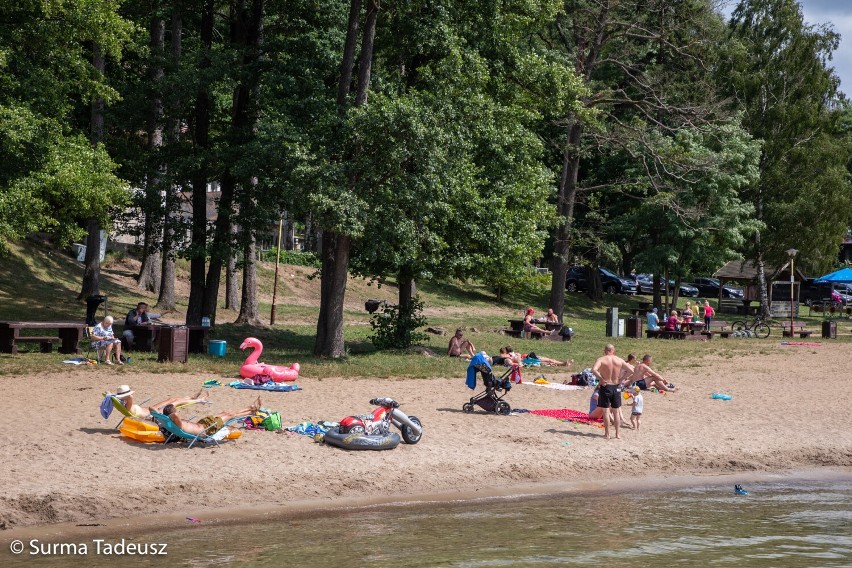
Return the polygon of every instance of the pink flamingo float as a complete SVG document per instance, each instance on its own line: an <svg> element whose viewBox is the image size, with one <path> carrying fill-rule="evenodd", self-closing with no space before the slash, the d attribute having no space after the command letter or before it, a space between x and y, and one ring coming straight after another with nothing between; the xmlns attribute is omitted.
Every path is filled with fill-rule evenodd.
<svg viewBox="0 0 852 568"><path fill-rule="evenodd" d="M240 375L244 378L253 378L258 375L270 377L275 382L295 381L299 375L300 367L299 363L294 363L289 367L268 365L258 360L263 350L263 345L257 338L249 337L244 340L240 347L241 351L247 348L254 348L240 369Z"/></svg>

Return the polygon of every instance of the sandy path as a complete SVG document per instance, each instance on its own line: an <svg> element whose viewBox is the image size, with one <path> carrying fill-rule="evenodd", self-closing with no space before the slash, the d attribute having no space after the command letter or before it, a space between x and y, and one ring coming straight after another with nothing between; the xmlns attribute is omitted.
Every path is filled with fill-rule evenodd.
<svg viewBox="0 0 852 568"><path fill-rule="evenodd" d="M301 393L264 393L267 406L281 410L287 426L304 420L335 419L369 410L368 399L388 395L404 403L404 409L422 419L425 432L422 442L387 452L348 452L318 444L300 435L256 431L218 449L139 444L123 440L114 428L119 418L101 419L98 410L101 392L117 387L107 368L71 368L24 377L2 377L1 411L7 422L7 434L0 439L0 528L68 521L80 522L168 510L280 505L299 500L414 493L473 492L484 486L647 475L768 470L828 465L852 467L852 428L842 419L852 378L848 344L825 345L817 348L775 346L769 354L745 358L704 358L692 369L676 368L665 376L683 389L678 394L645 394L645 413L641 432L625 431L623 441L604 441L601 429L528 414L506 417L459 411L469 395L463 384L464 365L460 362L458 377L416 380L340 379L304 379ZM191 394L210 376L123 373L118 382L129 382L142 399ZM517 408L588 408L589 391L563 391L520 385L505 399ZM211 390L212 411L243 407L257 394L220 387ZM709 395L717 390L734 395L731 401L711 400ZM567 377L546 371L550 379Z"/></svg>

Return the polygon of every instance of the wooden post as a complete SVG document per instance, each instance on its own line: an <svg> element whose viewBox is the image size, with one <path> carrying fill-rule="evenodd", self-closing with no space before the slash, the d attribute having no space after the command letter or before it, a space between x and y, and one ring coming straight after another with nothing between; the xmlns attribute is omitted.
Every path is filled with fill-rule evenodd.
<svg viewBox="0 0 852 568"><path fill-rule="evenodd" d="M270 318L270 325L274 325L276 317L276 307L277 289L279 269L281 244L283 225L283 215L279 216L278 240L276 249L277 251L276 260L273 289L273 295Z"/></svg>

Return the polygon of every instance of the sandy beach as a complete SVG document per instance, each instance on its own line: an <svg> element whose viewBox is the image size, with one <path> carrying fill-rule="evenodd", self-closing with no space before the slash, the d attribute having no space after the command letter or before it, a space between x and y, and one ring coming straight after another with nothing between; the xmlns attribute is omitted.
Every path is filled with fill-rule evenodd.
<svg viewBox="0 0 852 568"><path fill-rule="evenodd" d="M777 471L828 466L852 468L852 431L844 417L851 376L848 344L825 344L817 348L774 345L761 348L762 354L749 357L703 357L690 362L690 367L672 365L664 376L681 389L673 394L646 393L642 431L623 430L623 440L603 440L603 429L529 414L506 417L460 411L471 394L464 386L465 363L460 361L458 376L428 379L300 379L301 392L263 394L265 406L281 411L285 426L315 420L333 420L370 410L369 399L387 395L401 402L405 411L420 418L425 428L421 443L385 452L347 452L296 434L251 431L219 448L137 443L123 439L115 428L119 418L102 419L98 410L102 392L129 382L140 401L151 396L152 401L195 393L205 379L222 378L208 375L136 373L131 367L114 373L109 367L69 368L22 377L0 377L3 391L0 409L7 420L8 433L0 442L0 474L6 482L0 489L0 529L12 529L57 523L89 523L156 513L203 515L207 511L261 507L323 507L345 499L384 500L412 495L434 495L447 499L474 495L485 486L507 491L536 484L549 487L610 479L649 478L663 480L679 475ZM567 391L520 384L505 398L515 408L588 410L589 390ZM197 410L199 415L246 406L258 393L224 387L210 389L211 407ZM567 378L570 372L547 367L540 372L555 383ZM710 399L713 391L732 394L730 402ZM539 372L527 369L524 378L531 381ZM191 409L181 412L186 418L197 412Z"/></svg>

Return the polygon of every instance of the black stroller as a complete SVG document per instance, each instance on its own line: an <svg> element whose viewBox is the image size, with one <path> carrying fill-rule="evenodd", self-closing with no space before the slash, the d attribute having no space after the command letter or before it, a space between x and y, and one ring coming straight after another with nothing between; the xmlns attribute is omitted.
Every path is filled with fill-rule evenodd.
<svg viewBox="0 0 852 568"><path fill-rule="evenodd" d="M508 402L502 400L511 389L512 385L511 377L513 373L520 373L517 364L510 367L503 375L498 378L494 376L492 368L487 361L477 362L472 361L471 366L482 378L485 389L484 391L470 398L469 402L463 405L462 410L466 413L473 413L475 404L488 412L493 412L499 415L507 415L512 411Z"/></svg>

